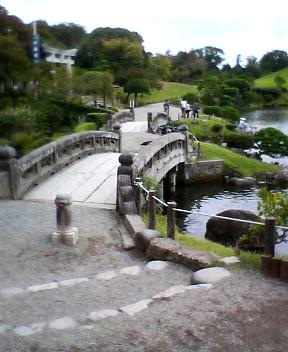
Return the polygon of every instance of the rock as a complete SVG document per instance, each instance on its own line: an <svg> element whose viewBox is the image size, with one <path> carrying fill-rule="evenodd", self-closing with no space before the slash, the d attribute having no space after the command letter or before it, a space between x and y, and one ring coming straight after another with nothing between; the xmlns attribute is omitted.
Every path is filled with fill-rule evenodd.
<svg viewBox="0 0 288 352"><path fill-rule="evenodd" d="M233 178L228 178L226 181L226 183L231 185L243 188L248 188L253 186L255 182L255 181L253 177L246 177L242 178L236 177L231 177Z"/></svg>
<svg viewBox="0 0 288 352"><path fill-rule="evenodd" d="M226 245L234 246L239 238L244 234L248 234L250 229L252 225L247 223L230 220L217 218L211 218L207 221L206 228L205 238L217 242L222 243ZM258 216L252 212L245 210L230 209L217 214L217 215L232 218L254 221L259 221Z"/></svg>
<svg viewBox="0 0 288 352"><path fill-rule="evenodd" d="M155 271L163 270L168 265L167 262L158 260L153 260L146 264L146 268L148 268L150 270L157 270Z"/></svg>
<svg viewBox="0 0 288 352"><path fill-rule="evenodd" d="M149 247L151 239L159 238L161 237L159 233L159 232L150 229L146 229L135 233L134 240L137 248L141 250L141 251L145 251Z"/></svg>
<svg viewBox="0 0 288 352"><path fill-rule="evenodd" d="M210 267L212 268L208 268L196 271L192 276L191 281L192 285L193 283L195 284L208 283L216 282L225 278L231 276L231 274L227 269L220 267Z"/></svg>
<svg viewBox="0 0 288 352"><path fill-rule="evenodd" d="M229 256L231 257L224 257L218 261L221 262L227 265L238 263L240 262L240 259L238 257L234 256Z"/></svg>
<svg viewBox="0 0 288 352"><path fill-rule="evenodd" d="M215 254L194 250L189 248L183 245L179 244L171 239L167 238L157 238L152 240L151 240L149 248L147 250L147 254L150 259L169 261L180 264L192 269L193 270L197 270L209 266L213 261L221 259Z"/></svg>

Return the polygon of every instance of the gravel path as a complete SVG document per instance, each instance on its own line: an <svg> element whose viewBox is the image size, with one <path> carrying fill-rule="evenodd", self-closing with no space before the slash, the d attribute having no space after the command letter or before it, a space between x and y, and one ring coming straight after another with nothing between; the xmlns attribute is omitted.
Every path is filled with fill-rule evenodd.
<svg viewBox="0 0 288 352"><path fill-rule="evenodd" d="M106 351L156 352L161 351L232 351L278 351L287 351L288 328L286 324L288 313L288 285L278 280L266 279L259 273L246 271L235 268L231 270L232 276L208 287L189 287L191 272L185 268L169 263L161 270L153 270L146 265L145 259L138 251L122 251L120 232L126 231L115 212L73 205L74 225L78 227L81 238L80 243L74 248L49 242L49 234L55 230L55 205L51 203L12 201L2 201L0 205L0 234L1 238L0 259L1 268L0 279L0 352L25 351L37 352L63 351L67 352ZM138 313L131 313L131 304L137 303ZM48 283L55 286L49 289L39 286ZM176 292L168 297L174 285L178 285Z"/></svg>

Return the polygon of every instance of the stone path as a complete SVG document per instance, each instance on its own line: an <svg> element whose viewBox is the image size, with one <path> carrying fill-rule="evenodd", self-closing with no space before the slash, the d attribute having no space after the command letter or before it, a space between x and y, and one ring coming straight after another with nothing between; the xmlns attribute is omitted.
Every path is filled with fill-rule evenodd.
<svg viewBox="0 0 288 352"><path fill-rule="evenodd" d="M124 226L114 211L83 206L73 205L73 224L79 228L80 240L75 248L51 243L49 239L56 226L55 204L47 202L11 201L0 201L0 298L0 352L24 351L35 352L170 352L175 351L220 352L259 352L268 351L287 352L288 329L285 323L288 313L287 284L278 280L264 279L260 273L231 269L231 276L208 286L190 286L191 270L170 263L148 262L137 250L123 251L121 234L126 232Z"/></svg>

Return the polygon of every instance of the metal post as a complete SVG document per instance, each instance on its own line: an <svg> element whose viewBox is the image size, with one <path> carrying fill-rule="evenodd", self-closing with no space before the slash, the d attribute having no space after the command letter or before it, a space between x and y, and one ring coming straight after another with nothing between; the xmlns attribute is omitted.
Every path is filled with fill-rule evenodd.
<svg viewBox="0 0 288 352"><path fill-rule="evenodd" d="M175 202L167 202L167 237L173 239L174 241L175 237L175 223L176 225L175 218L175 212L173 208L177 205L176 204Z"/></svg>
<svg viewBox="0 0 288 352"><path fill-rule="evenodd" d="M154 198L155 194L155 190L149 190L148 197L148 228L154 230L155 230L156 226L156 213L155 200Z"/></svg>
<svg viewBox="0 0 288 352"><path fill-rule="evenodd" d="M266 255L270 255L273 257L275 253L275 218L271 217L265 219L264 239L264 254Z"/></svg>

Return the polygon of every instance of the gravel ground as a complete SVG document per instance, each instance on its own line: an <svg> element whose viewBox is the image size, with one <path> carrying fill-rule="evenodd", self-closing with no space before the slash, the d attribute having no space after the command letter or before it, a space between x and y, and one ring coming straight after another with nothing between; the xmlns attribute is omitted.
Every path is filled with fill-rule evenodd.
<svg viewBox="0 0 288 352"><path fill-rule="evenodd" d="M204 288L186 291L169 298L154 299L147 308L132 316L123 313L91 323L87 317L90 312L100 309L112 309L116 311L123 306L143 300L150 299L156 294L174 285L189 284L191 273L188 269L169 263L167 267L160 271L151 271L146 268L145 258L136 251L122 251L119 230L124 231L123 225L113 211L99 210L78 206L73 206L74 225L78 227L81 238L80 243L74 248L49 242L49 234L55 230L55 205L50 203L11 201L0 202L0 235L1 239L0 258L1 269L0 291L10 288L26 288L31 285L37 285L49 282L82 277L89 278L89 282L84 282L76 286L16 295L2 296L0 301L0 352L21 351L46 352L63 351L67 352L106 351L156 352L161 351L236 351L276 351L287 351L288 328L286 324L288 313L288 285L278 280L264 278L260 273L231 268L231 277L214 284L212 288ZM74 328L59 330L48 328L28 336L19 336L13 329L18 326L28 326L36 322L49 322L67 316L72 318L78 323ZM100 281L95 279L97 274L114 269L118 270L130 266L138 266L141 271L138 276L116 275L112 280ZM1 333L4 325L10 326L8 330Z"/></svg>

